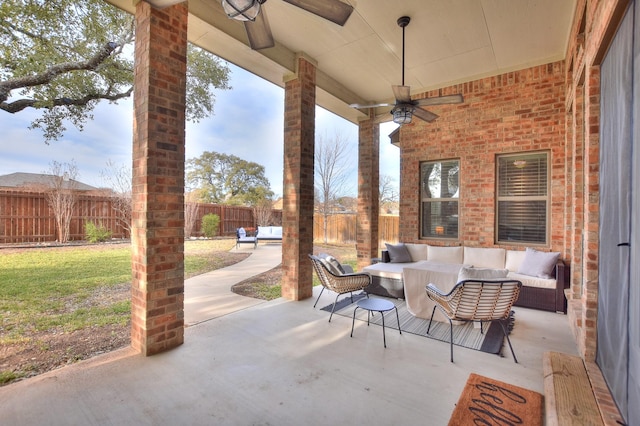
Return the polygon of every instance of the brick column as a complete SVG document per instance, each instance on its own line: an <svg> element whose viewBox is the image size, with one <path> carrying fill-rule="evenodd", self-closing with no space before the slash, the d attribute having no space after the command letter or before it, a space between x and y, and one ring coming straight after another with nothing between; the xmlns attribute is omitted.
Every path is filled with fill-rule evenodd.
<svg viewBox="0 0 640 426"><path fill-rule="evenodd" d="M185 134L185 100L187 25L188 8L186 3L156 10L148 2L138 2L136 8L133 159L132 259L132 323L131 328L132 346L145 355L150 355L181 345L184 339L184 194Z"/></svg>
<svg viewBox="0 0 640 426"><path fill-rule="evenodd" d="M314 177L315 100L316 84L316 66L300 55L297 59L297 73L285 80L284 142L283 225L282 260L283 272L282 296L289 300L302 300L312 296L312 265L307 255L313 251Z"/></svg>
<svg viewBox="0 0 640 426"><path fill-rule="evenodd" d="M379 124L371 117L359 123L358 177L358 209L356 223L356 233L357 265L359 270L371 263L371 258L379 256L378 240L379 236Z"/></svg>

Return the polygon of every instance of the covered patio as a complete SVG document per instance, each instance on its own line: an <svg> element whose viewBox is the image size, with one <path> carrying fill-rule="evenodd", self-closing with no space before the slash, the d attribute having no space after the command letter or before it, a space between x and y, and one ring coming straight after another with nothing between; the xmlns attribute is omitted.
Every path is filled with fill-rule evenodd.
<svg viewBox="0 0 640 426"><path fill-rule="evenodd" d="M137 17L135 87L132 348L1 389L2 411L19 423L125 423L262 424L395 423L446 424L469 373L473 372L542 392L542 352L557 351L578 355L597 372L612 360L607 378L616 392L615 402L606 385L594 386L605 423L616 424L622 416L638 420L638 322L638 281L640 266L637 240L639 197L633 184L622 188L613 178L607 186L610 210L630 212L627 219L601 213L601 183L613 175L600 156L629 148L640 136L637 124L625 118L637 113L638 86L633 86L632 43L611 59L631 69L629 81L619 79L614 66L606 69L611 87L601 84L601 69L620 27L629 41L639 19L622 26L623 16L640 16L640 9L634 0L514 1L342 1L355 7L343 28L280 0L271 0L263 6L273 29L274 45L257 51L251 48L242 23L227 19L218 0L151 0L147 1L109 0ZM354 339L349 338L350 320L340 316L328 324L324 312L313 309L312 269L306 257L312 251L314 108L319 105L359 125L357 251L360 268L378 256L379 123L389 118L389 106L354 109L349 104L394 103L391 85L411 85L411 100L464 94L464 104L429 107L439 118L430 124L416 119L393 135L401 154L400 241L449 246L499 247L523 250L530 240L519 241L513 232L501 237L496 217L498 162L518 155L541 156L545 171L535 175L548 181L537 231L539 250L559 252L569 271L568 316L517 308L512 341L520 362L458 348L454 365L448 361L446 344L415 336L388 333L386 351L381 345L379 328L360 325ZM284 88L283 298L192 327L184 328L183 232L185 60L187 39ZM422 164L452 160L451 169L461 171L455 207L461 214L450 214L445 236L425 230ZM400 29L395 21L399 16L411 16L406 83L399 78L404 64ZM636 148L620 175L620 181L629 182L640 161ZM624 115L601 106L601 91L607 88L608 105L624 105ZM608 127L623 129L636 137L600 132ZM614 313L601 299L613 300ZM608 141L607 150L601 150L601 139ZM604 347L624 349L597 352Z"/></svg>
<svg viewBox="0 0 640 426"><path fill-rule="evenodd" d="M130 347L8 386L0 388L0 409L3 424L92 425L252 425L407 424L446 425L470 373L475 373L543 393L542 354L548 350L578 354L567 322L558 314L522 308L515 308L515 325L511 338L519 363L514 363L507 347L503 348L504 357L455 346L455 363L449 362L448 343L387 329L387 349L383 347L380 327L357 321L354 337L350 339L351 319L337 314L328 322L328 312L312 308L314 297L300 302L292 302L280 299L242 310L185 329L185 343L178 348L150 357L144 357ZM323 295L317 308L332 303L333 296Z"/></svg>

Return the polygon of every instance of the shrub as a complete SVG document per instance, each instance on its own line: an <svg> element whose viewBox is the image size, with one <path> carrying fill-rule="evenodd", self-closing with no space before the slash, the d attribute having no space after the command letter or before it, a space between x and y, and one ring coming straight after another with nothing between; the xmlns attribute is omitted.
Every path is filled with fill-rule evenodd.
<svg viewBox="0 0 640 426"><path fill-rule="evenodd" d="M217 235L220 219L218 215L211 213L210 214L204 215L202 219L202 223L201 227L202 231L207 238L211 238Z"/></svg>
<svg viewBox="0 0 640 426"><path fill-rule="evenodd" d="M85 221L85 233L87 241L93 243L100 242L104 242L110 239L112 234L101 222L97 224L93 222L89 221Z"/></svg>

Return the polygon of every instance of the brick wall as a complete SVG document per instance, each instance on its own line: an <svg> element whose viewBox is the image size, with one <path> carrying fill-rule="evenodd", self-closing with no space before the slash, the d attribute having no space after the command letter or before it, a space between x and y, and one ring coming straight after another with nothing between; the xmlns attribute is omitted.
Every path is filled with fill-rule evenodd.
<svg viewBox="0 0 640 426"><path fill-rule="evenodd" d="M501 154L535 151L550 151L551 193L550 250L564 252L565 230L565 119L565 90L563 61L548 64L454 86L442 89L442 94L463 93L464 104L429 107L440 117L430 124L415 118L410 125L403 126L400 133L401 169L400 241L415 242L419 241L420 211L419 196L420 162L447 159L459 159L461 168L460 177L459 240L426 240L429 244L440 245L495 246L495 231L496 155ZM437 91L419 97L439 96Z"/></svg>

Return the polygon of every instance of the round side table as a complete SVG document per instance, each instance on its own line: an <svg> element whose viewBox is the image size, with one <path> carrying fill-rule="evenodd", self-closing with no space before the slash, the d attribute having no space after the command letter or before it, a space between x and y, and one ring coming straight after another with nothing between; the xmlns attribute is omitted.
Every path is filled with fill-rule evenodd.
<svg viewBox="0 0 640 426"><path fill-rule="evenodd" d="M386 347L385 322L384 313L395 309L399 332L402 334L397 307L392 302L388 300L377 298L365 298L357 301L357 305L353 313L351 337L353 337L354 326L356 313L359 308L367 311L367 325L369 325L372 312L379 312L382 317L383 339L385 349Z"/></svg>

